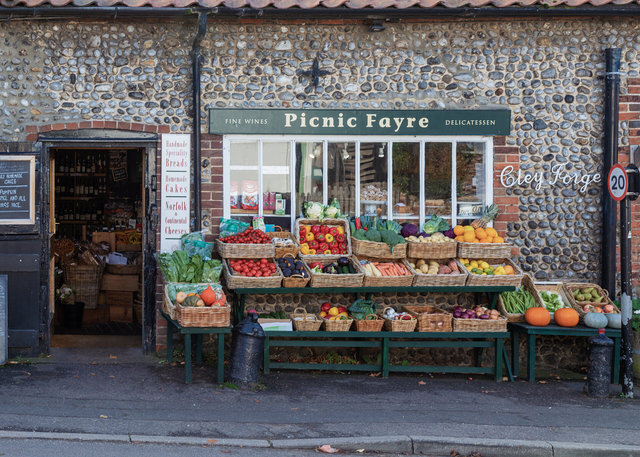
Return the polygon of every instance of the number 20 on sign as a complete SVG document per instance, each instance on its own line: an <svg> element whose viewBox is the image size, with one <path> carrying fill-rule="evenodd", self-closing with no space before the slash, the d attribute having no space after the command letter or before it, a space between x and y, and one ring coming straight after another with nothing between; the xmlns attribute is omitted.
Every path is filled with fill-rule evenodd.
<svg viewBox="0 0 640 457"><path fill-rule="evenodd" d="M611 197L613 199L616 201L622 201L626 196L628 188L628 177L626 172L622 165L616 163L611 169L608 176L608 190Z"/></svg>

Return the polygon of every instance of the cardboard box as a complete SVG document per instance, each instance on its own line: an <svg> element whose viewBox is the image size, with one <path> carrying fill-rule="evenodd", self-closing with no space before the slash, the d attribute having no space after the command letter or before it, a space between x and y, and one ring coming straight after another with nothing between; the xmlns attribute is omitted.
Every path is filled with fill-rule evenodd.
<svg viewBox="0 0 640 457"><path fill-rule="evenodd" d="M133 305L134 296L134 292L128 291L105 291L106 296L105 299L107 305L129 306Z"/></svg>
<svg viewBox="0 0 640 457"><path fill-rule="evenodd" d="M82 326L100 324L109 322L109 307L103 305L93 309L84 309L83 314Z"/></svg>
<svg viewBox="0 0 640 457"><path fill-rule="evenodd" d="M103 274L101 290L110 291L127 291L134 292L138 290L138 275L125 275Z"/></svg>
<svg viewBox="0 0 640 457"><path fill-rule="evenodd" d="M264 331L293 331L292 321L289 319L279 319L259 318L258 322L262 327Z"/></svg>
<svg viewBox="0 0 640 457"><path fill-rule="evenodd" d="M110 252L115 251L116 247L116 236L115 232L92 232L92 242L98 244L103 241L108 242L110 246Z"/></svg>
<svg viewBox="0 0 640 457"><path fill-rule="evenodd" d="M131 305L126 306L114 305L109 305L109 320L112 322L116 322L131 323L133 319L133 306Z"/></svg>

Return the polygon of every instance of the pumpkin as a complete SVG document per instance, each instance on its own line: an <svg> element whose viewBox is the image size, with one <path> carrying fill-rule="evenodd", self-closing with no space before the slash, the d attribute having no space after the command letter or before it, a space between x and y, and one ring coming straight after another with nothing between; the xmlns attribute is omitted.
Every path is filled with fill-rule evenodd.
<svg viewBox="0 0 640 457"><path fill-rule="evenodd" d="M187 294L185 292L181 291L176 293L176 301L178 304L182 304L186 298L187 296Z"/></svg>
<svg viewBox="0 0 640 457"><path fill-rule="evenodd" d="M204 302L206 306L210 306L217 300L217 296L215 292L211 287L212 286L208 286L205 290L200 293L201 298Z"/></svg>
<svg viewBox="0 0 640 457"><path fill-rule="evenodd" d="M549 324L551 319L550 314L546 308L542 307L533 307L526 310L525 315L525 319L528 324L535 326L545 326Z"/></svg>
<svg viewBox="0 0 640 457"><path fill-rule="evenodd" d="M189 294L186 298L183 304L183 306L195 307L200 299L200 297L196 294Z"/></svg>
<svg viewBox="0 0 640 457"><path fill-rule="evenodd" d="M571 308L561 308L554 312L554 319L557 325L564 327L574 327L578 324L579 320L579 315L577 311Z"/></svg>
<svg viewBox="0 0 640 457"><path fill-rule="evenodd" d="M589 312L584 315L583 320L585 325L592 328L605 328L608 324L608 320L605 314L600 313L596 312Z"/></svg>

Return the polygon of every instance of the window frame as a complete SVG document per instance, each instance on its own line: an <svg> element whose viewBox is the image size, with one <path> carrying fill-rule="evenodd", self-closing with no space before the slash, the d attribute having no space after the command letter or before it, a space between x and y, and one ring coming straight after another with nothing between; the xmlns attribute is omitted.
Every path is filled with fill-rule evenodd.
<svg viewBox="0 0 640 457"><path fill-rule="evenodd" d="M393 143L420 143L420 201L425 202L425 143L451 143L452 164L451 185L451 213L450 222L453 227L458 221L457 196L455 191L457 175L457 143L484 143L485 206L493 203L493 174L494 160L493 136L409 136L405 135L391 136L368 135L348 136L341 135L333 136L303 135L248 135L234 134L223 136L223 217L228 218L232 217L230 205L230 146L232 141L253 141L258 143L258 185L259 201L258 216L263 216L263 184L262 180L263 142L272 142L289 143L291 158L289 166L289 181L291 196L290 209L291 228L298 216L295 212L297 202L296 181L296 143L305 143L316 142L322 144L323 164L323 204L328 205L328 143L355 143L355 184L358 189L355 193L356 216L360 215L360 143L384 143L387 151L387 217L393 220L393 160L392 155ZM418 222L422 226L427 215L423 204L421 204Z"/></svg>

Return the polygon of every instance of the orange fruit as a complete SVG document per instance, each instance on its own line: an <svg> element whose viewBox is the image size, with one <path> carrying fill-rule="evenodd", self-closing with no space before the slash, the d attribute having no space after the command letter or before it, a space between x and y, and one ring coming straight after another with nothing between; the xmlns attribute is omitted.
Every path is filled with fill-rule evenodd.
<svg viewBox="0 0 640 457"><path fill-rule="evenodd" d="M453 230L456 236L463 235L465 230L464 231L464 227L460 225L456 225Z"/></svg>
<svg viewBox="0 0 640 457"><path fill-rule="evenodd" d="M490 236L489 235L486 239L488 243L493 243L494 241L494 237Z"/></svg>
<svg viewBox="0 0 640 457"><path fill-rule="evenodd" d="M486 237L481 239L478 241L481 243L491 243L490 239Z"/></svg>
<svg viewBox="0 0 640 457"><path fill-rule="evenodd" d="M495 237L498 235L496 230L495 229L491 227L487 227L485 230L488 236L491 237Z"/></svg>
<svg viewBox="0 0 640 457"><path fill-rule="evenodd" d="M463 236L465 242L472 242L477 239L476 238L475 233L472 231L466 230Z"/></svg>
<svg viewBox="0 0 640 457"><path fill-rule="evenodd" d="M499 236L496 236L495 238L494 236L493 243L503 243L505 242L503 238Z"/></svg>
<svg viewBox="0 0 640 457"><path fill-rule="evenodd" d="M481 240L487 237L487 234L483 228L476 228L475 230L475 234L478 239Z"/></svg>
<svg viewBox="0 0 640 457"><path fill-rule="evenodd" d="M465 240L464 241L464 236L463 236L460 235L455 237L455 240L459 242L464 242Z"/></svg>
<svg viewBox="0 0 640 457"><path fill-rule="evenodd" d="M474 232L475 231L474 227L470 226L472 225L468 225L463 227L465 231L470 231Z"/></svg>
<svg viewBox="0 0 640 457"><path fill-rule="evenodd" d="M505 273L508 275L514 275L515 273L513 267L511 265L508 265L504 266Z"/></svg>

